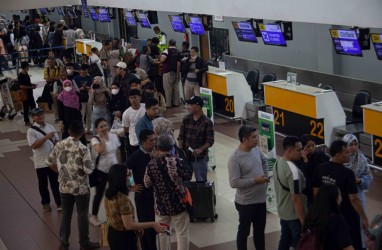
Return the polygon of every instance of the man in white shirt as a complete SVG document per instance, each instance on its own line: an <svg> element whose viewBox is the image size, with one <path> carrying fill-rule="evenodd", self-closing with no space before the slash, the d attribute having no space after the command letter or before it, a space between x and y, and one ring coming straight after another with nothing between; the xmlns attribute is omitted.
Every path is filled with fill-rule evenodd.
<svg viewBox="0 0 382 250"><path fill-rule="evenodd" d="M137 122L144 116L146 111L145 108L145 104L140 103L142 96L140 89L132 89L129 93L129 99L131 106L123 113L122 118L122 125L125 129L125 132L128 133L129 143L129 149L127 149L127 158L135 151L139 149L139 141L136 134L135 129Z"/></svg>
<svg viewBox="0 0 382 250"><path fill-rule="evenodd" d="M31 115L34 122L32 127L28 129L27 134L28 145L32 148L34 164L36 171L38 179L39 186L39 190L41 197L41 202L43 206L43 211L51 211L50 200L50 196L48 188L48 180L49 178L50 185L57 207L57 211L61 211L61 199L59 191L58 174L55 172L47 165L46 160L53 149L56 143L59 139L56 129L52 125L45 123L44 111L39 108L35 108L31 111Z"/></svg>

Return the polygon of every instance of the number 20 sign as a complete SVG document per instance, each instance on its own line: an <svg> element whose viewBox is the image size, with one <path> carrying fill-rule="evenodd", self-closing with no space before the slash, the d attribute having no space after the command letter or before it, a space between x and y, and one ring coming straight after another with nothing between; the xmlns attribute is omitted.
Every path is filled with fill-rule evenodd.
<svg viewBox="0 0 382 250"><path fill-rule="evenodd" d="M377 136L373 135L372 138L372 146L373 156L372 154L373 159L373 163L377 165L382 166L382 137Z"/></svg>

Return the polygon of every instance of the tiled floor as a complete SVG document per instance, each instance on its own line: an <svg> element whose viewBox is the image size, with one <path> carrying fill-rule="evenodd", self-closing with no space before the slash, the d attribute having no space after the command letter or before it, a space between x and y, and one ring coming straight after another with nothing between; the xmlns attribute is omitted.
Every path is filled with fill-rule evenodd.
<svg viewBox="0 0 382 250"><path fill-rule="evenodd" d="M57 248L60 222L60 214L55 211L44 213L41 208L37 186L37 180L31 158L32 154L26 142L26 130L21 115L17 115L13 121L6 120L0 121L0 249L31 250L37 249L48 250ZM229 157L238 144L236 137L240 124L215 117L215 133L216 170L208 173L209 180L215 180L217 200L217 212L219 216L215 223L205 222L192 223L190 227L190 249L219 250L236 249L235 240L238 221L238 216L233 203L235 190L231 189L228 182L227 163ZM378 193L381 187L382 177L377 174L370 190L367 194L368 200L368 215L372 216L382 210L382 203ZM271 213L267 213L266 242L267 249L277 249L279 234L279 224L278 217ZM170 109L165 115L174 123L174 128L179 129L180 123L185 111L182 107ZM72 226L71 249L78 249L78 236L76 228L76 221L74 215ZM42 71L31 69L32 82L42 82ZM98 228L90 227L90 235L92 240L99 240L100 232ZM47 114L47 121L52 124L54 119L52 114ZM248 249L254 249L252 239L248 238ZM35 91L36 98L41 92L42 86ZM105 219L104 212L101 208L100 218ZM175 238L172 237L173 244L172 249L176 249Z"/></svg>

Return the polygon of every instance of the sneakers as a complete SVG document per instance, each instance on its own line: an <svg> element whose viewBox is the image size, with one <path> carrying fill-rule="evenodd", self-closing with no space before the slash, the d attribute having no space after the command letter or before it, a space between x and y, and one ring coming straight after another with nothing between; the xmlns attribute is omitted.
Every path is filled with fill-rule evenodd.
<svg viewBox="0 0 382 250"><path fill-rule="evenodd" d="M61 212L62 210L62 206L60 205L61 206L57 206L57 212Z"/></svg>
<svg viewBox="0 0 382 250"><path fill-rule="evenodd" d="M45 204L43 205L43 209L46 213L47 212L51 211L51 206L49 204Z"/></svg>
<svg viewBox="0 0 382 250"><path fill-rule="evenodd" d="M80 249L81 250L90 250L100 248L100 244L97 242L92 242L88 241L90 242L86 245L81 246Z"/></svg>
<svg viewBox="0 0 382 250"><path fill-rule="evenodd" d="M98 216L94 215L91 215L89 219L90 224L91 224L96 227L99 227L102 223L99 221Z"/></svg>

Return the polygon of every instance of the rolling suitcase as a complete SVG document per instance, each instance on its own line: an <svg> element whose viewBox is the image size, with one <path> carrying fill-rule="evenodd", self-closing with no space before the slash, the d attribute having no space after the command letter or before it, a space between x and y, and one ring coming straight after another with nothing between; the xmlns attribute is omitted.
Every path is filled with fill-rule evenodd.
<svg viewBox="0 0 382 250"><path fill-rule="evenodd" d="M192 222L196 219L209 219L212 224L218 217L216 210L216 200L214 182L198 182L191 181L184 184L188 189L191 195L192 201L192 208L190 212L190 221Z"/></svg>

